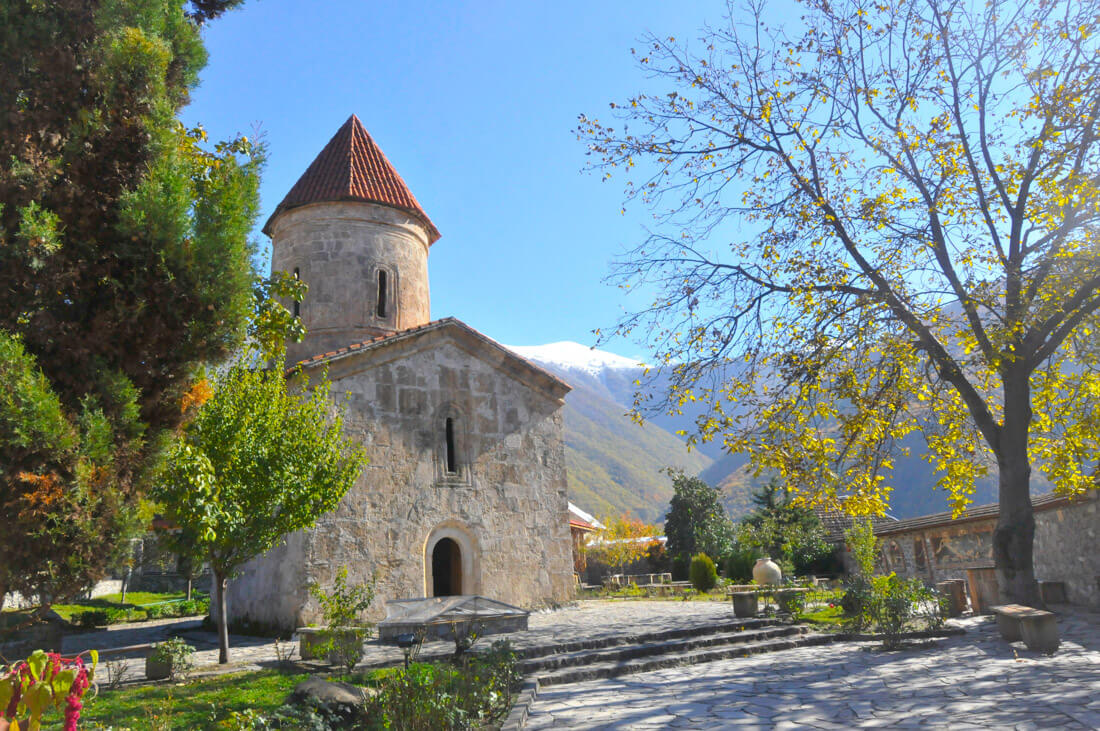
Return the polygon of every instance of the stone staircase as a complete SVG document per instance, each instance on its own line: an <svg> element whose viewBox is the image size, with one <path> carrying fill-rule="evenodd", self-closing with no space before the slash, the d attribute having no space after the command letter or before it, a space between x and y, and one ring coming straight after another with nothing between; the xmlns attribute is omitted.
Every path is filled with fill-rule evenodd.
<svg viewBox="0 0 1100 731"><path fill-rule="evenodd" d="M670 667L716 661L753 654L833 642L838 638L834 635L810 634L806 627L781 623L773 619L749 619L726 623L646 634L605 638L526 648L519 652L521 671L540 687L639 673Z"/></svg>

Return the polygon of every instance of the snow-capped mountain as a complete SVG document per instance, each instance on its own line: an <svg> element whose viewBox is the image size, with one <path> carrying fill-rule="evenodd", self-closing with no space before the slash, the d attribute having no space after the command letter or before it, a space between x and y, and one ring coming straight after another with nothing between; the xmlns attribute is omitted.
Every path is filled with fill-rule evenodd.
<svg viewBox="0 0 1100 731"><path fill-rule="evenodd" d="M645 364L636 359L622 356L570 341L562 341L543 345L523 346L505 346L514 352L530 360L565 371L580 371L599 378L604 370L640 370Z"/></svg>
<svg viewBox="0 0 1100 731"><path fill-rule="evenodd" d="M543 345L506 347L566 381L573 389L567 396L564 413L566 452L570 499L579 506L597 516L630 512L647 521L662 521L672 493L670 480L661 470L672 465L694 475L710 466L712 459L697 451L689 452L683 442L656 423L636 424L628 416L637 382L645 368L637 359L593 348L574 342L560 342Z"/></svg>

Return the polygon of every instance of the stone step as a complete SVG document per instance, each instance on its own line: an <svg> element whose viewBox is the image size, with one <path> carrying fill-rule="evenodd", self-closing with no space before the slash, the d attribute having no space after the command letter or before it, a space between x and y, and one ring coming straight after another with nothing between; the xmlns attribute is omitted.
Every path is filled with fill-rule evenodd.
<svg viewBox="0 0 1100 731"><path fill-rule="evenodd" d="M762 653L830 643L839 640L839 635L809 634L798 634L787 637L750 642L648 656L622 661L610 661L578 666L566 667L534 675L539 687L601 679L674 667L711 662Z"/></svg>
<svg viewBox="0 0 1100 731"><path fill-rule="evenodd" d="M649 633L618 635L565 642L517 649L516 653L521 659L528 660L549 655L555 655L625 645L634 645L672 640L681 638L732 633L753 629L776 626L788 626L772 618L752 618Z"/></svg>
<svg viewBox="0 0 1100 731"><path fill-rule="evenodd" d="M526 660L520 663L520 669L526 676L560 668L629 660L648 656L683 653L694 649L752 643L804 634L806 629L799 626L774 626L714 634L707 633L659 641L649 641L596 649L584 649L573 652L565 652Z"/></svg>

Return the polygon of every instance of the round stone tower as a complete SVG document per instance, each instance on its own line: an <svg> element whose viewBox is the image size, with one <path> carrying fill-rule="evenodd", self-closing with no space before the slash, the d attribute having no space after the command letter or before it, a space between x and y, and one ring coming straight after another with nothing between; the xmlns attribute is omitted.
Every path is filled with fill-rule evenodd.
<svg viewBox="0 0 1100 731"><path fill-rule="evenodd" d="M345 346L426 324L431 319L428 274L428 248L441 236L396 171L354 114L337 132L275 210L262 230L272 238L272 268L301 278L309 287L299 311L308 333L302 343L288 343L288 364Z"/></svg>

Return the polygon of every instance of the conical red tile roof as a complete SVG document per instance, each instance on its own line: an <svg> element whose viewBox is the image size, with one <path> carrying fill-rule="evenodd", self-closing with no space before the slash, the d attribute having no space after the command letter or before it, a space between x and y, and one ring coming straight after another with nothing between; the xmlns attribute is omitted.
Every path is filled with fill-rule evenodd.
<svg viewBox="0 0 1100 731"><path fill-rule="evenodd" d="M337 132L298 180L275 210L264 226L264 232L269 234L272 221L283 212L302 205L319 202L360 201L376 203L404 210L418 217L428 227L431 244L439 239L440 235L405 183L354 113Z"/></svg>

